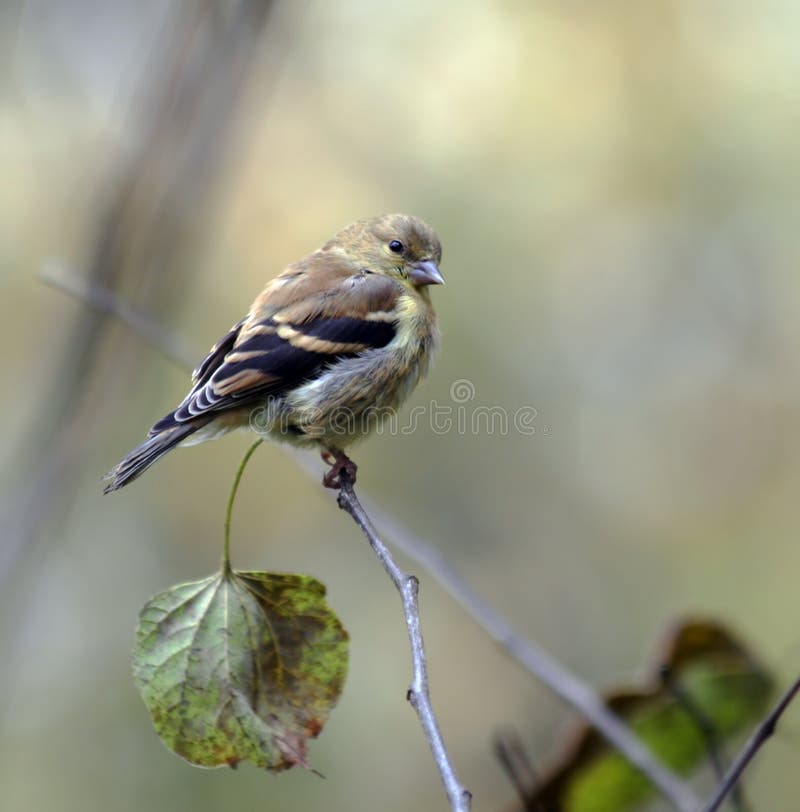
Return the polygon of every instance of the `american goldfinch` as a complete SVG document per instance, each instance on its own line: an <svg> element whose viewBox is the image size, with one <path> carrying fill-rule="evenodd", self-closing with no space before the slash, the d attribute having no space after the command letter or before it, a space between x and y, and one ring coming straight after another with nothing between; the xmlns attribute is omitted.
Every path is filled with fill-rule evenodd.
<svg viewBox="0 0 800 812"><path fill-rule="evenodd" d="M128 484L175 446L196 444L245 427L298 446L318 446L330 468L323 481L329 487L337 487L343 470L353 479L356 468L343 451L352 442L366 435L403 402L426 371L439 343L439 333L427 286L445 282L438 268L441 257L440 241L431 227L414 216L395 214L354 222L338 233L320 249L287 267L255 300L248 313L212 349L192 375L193 387L178 407L152 426L147 439L108 473L105 494Z"/></svg>

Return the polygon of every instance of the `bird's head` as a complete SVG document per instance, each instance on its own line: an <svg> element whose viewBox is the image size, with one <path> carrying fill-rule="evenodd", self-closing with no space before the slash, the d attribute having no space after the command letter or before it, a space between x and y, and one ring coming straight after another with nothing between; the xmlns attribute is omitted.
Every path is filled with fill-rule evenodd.
<svg viewBox="0 0 800 812"><path fill-rule="evenodd" d="M361 264L364 270L392 277L405 284L418 288L445 283L438 266L441 260L441 245L435 231L427 224L415 216L400 214L389 214L353 223L339 234L328 244L336 244L344 249L350 259Z"/></svg>

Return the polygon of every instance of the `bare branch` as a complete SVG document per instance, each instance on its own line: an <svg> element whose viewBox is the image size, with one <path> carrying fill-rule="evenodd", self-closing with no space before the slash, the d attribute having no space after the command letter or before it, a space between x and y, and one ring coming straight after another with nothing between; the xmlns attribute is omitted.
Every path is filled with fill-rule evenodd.
<svg viewBox="0 0 800 812"><path fill-rule="evenodd" d="M413 665L413 678L407 697L418 716L441 776L451 808L456 812L468 812L471 806L471 794L458 780L446 749L430 700L425 650L420 624L418 601L419 582L416 577L401 570L388 549L381 539L355 493L352 481L346 472L341 473L338 500L339 507L350 515L365 535L380 562L401 595L411 648Z"/></svg>
<svg viewBox="0 0 800 812"><path fill-rule="evenodd" d="M799 676L781 698L774 708L757 727L745 745L739 756L735 760L722 780L717 787L711 800L703 807L702 812L714 812L719 809L724 800L736 785L744 771L762 746L774 733L779 719L800 690L800 678Z"/></svg>
<svg viewBox="0 0 800 812"><path fill-rule="evenodd" d="M149 315L119 299L110 289L98 284L91 285L55 264L51 264L40 270L39 279L47 285L80 300L99 313L113 316L132 328L135 333L149 342L152 347L178 366L191 369L194 360L185 341L175 334L170 332Z"/></svg>
<svg viewBox="0 0 800 812"><path fill-rule="evenodd" d="M599 695L588 685L537 644L517 633L508 621L476 593L461 577L438 550L410 533L399 523L378 509L370 506L370 511L381 525L388 528L388 535L403 552L425 568L471 617L514 659L564 701L582 714L609 743L647 778L651 781L665 799L679 812L694 812L700 807L700 802L686 783L664 766L618 716L611 711Z"/></svg>
<svg viewBox="0 0 800 812"><path fill-rule="evenodd" d="M436 548L413 535L398 521L379 507L370 506L370 513L385 528L388 535L402 552L425 569L473 619L477 624L515 660L565 702L583 715L614 748L654 784L663 797L679 812L695 812L702 804L683 780L662 765L619 717L611 711L594 690L534 642L517 633L508 621L477 594L446 560ZM152 345L157 341L157 331L142 332L138 326L144 314L137 314L137 319L125 319L130 309L116 306L112 312ZM303 469L316 479L319 471L307 458L285 448ZM79 295L73 286L63 290L74 295Z"/></svg>
<svg viewBox="0 0 800 812"><path fill-rule="evenodd" d="M675 677L670 666L663 666L659 675L661 682L664 687L691 719L704 740L710 763L717 781L723 781L727 759L724 754L723 744L719 739L718 732L714 723L692 698L689 693ZM731 793L731 805L734 812L746 812L747 806L741 786L735 786Z"/></svg>
<svg viewBox="0 0 800 812"><path fill-rule="evenodd" d="M522 808L534 812L548 812L538 795L540 784L539 778L524 750L522 743L516 731L509 729L496 735L494 741L494 749L496 757L514 786L522 804Z"/></svg>
<svg viewBox="0 0 800 812"><path fill-rule="evenodd" d="M179 260L195 249L195 240L186 239L186 218L196 222L211 214L217 201L212 192L219 186L244 105L247 80L264 49L260 48L272 4L271 0L232 0L221 13L214 3L177 4L154 45L125 129L125 147L108 176L107 188L97 195L100 201L84 260L79 263L91 298L104 289L119 301L125 289L163 313L179 300L192 266ZM94 305L95 312L85 313L51 344L53 374L36 400L39 405L12 453L14 483L0 504L0 592L8 601L15 571L36 554L46 537L46 529L68 505L78 479L73 472L85 452L85 439L98 425L97 390L108 391L113 372L104 357L112 345L108 333L113 309ZM136 370L124 369L129 385ZM0 625L9 614L0 612Z"/></svg>

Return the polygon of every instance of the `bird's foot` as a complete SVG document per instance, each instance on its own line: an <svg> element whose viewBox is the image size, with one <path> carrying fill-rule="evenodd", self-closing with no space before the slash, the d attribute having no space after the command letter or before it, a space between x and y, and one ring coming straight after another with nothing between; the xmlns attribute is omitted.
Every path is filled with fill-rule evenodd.
<svg viewBox="0 0 800 812"><path fill-rule="evenodd" d="M330 470L326 472L323 478L323 485L328 488L340 490L342 483L343 476L352 484L356 483L357 466L345 453L339 450L326 450L321 451L321 455L324 462L331 466Z"/></svg>

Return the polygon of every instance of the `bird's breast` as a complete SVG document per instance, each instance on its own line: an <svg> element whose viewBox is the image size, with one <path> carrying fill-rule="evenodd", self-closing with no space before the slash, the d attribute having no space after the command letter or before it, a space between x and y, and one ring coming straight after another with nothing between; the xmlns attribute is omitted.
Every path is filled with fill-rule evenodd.
<svg viewBox="0 0 800 812"><path fill-rule="evenodd" d="M356 356L339 359L310 381L285 396L284 405L287 420L311 437L342 447L367 434L386 419L395 420L397 410L425 374L438 347L439 334L432 308L423 301L418 302L410 295L401 298L398 304L395 336L385 347L370 349Z"/></svg>

